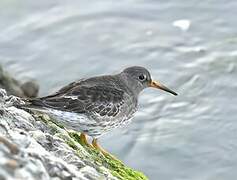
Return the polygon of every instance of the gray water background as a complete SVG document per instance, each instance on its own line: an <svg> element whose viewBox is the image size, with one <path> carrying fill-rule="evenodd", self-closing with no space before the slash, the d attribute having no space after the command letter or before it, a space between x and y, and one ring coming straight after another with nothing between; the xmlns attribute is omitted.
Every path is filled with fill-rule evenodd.
<svg viewBox="0 0 237 180"><path fill-rule="evenodd" d="M41 86L40 95L46 95L79 78L110 73L116 73L125 67L132 65L141 65L146 67L151 71L153 78L159 80L179 93L178 97L152 89L145 90L140 97L140 109L132 123L126 128L116 130L106 135L100 139L101 143L107 150L121 159L128 165L145 173L150 179L175 180L235 180L237 175L237 66L237 0L208 0L204 1L190 0L177 1L149 0L129 0L111 1L107 0L93 1L84 0L74 1L56 0L52 1L46 0L37 1L23 0L2 0L0 4L0 63L18 79L24 81L30 78L36 79ZM174 26L174 21L187 19L191 24L187 30Z"/></svg>

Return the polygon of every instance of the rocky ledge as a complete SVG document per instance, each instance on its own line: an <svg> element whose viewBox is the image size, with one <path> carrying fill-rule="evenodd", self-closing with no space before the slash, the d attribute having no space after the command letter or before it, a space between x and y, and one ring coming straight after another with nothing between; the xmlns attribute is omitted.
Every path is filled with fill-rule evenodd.
<svg viewBox="0 0 237 180"><path fill-rule="evenodd" d="M46 114L36 114L32 112L27 112L12 106L12 103L20 100L14 96L8 96L5 90L0 89L0 179L27 179L31 180L36 179L40 179L44 180L51 179L64 179L68 180L72 179L93 180L111 179L142 180L147 179L143 174L125 166L122 162L111 157L103 155L95 149L87 146L80 142L79 132L66 131L61 125L54 123Z"/></svg>

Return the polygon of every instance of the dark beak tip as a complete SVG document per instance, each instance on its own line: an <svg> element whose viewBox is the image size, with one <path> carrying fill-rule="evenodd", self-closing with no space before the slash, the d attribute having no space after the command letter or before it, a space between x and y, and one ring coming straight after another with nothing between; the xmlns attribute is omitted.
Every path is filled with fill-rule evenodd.
<svg viewBox="0 0 237 180"><path fill-rule="evenodd" d="M177 93L173 91L172 90L172 94L176 96L178 96L178 93Z"/></svg>
<svg viewBox="0 0 237 180"><path fill-rule="evenodd" d="M153 81L152 81L150 85L150 87L153 87L163 90L172 94L175 96L179 95L178 94L165 86L157 82Z"/></svg>

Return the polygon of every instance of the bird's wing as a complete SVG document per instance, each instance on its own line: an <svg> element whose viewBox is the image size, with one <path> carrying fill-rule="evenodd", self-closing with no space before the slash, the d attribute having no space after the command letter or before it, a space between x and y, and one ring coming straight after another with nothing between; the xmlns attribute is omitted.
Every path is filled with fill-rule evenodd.
<svg viewBox="0 0 237 180"><path fill-rule="evenodd" d="M62 95L66 94L74 88L78 86L80 86L80 84L86 79L81 79L77 81L75 81L63 87L56 92L50 95L46 96L42 98L39 99L45 99L58 96L64 96Z"/></svg>
<svg viewBox="0 0 237 180"><path fill-rule="evenodd" d="M30 102L31 105L35 107L36 106L39 108L51 108L57 110L72 112L81 113L96 113L102 116L115 116L119 111L120 106L125 103L125 96L129 96L123 91L114 87L94 86L90 87L86 86L73 86L75 87L68 88L67 91L62 90L60 93L54 95L41 98L32 99Z"/></svg>

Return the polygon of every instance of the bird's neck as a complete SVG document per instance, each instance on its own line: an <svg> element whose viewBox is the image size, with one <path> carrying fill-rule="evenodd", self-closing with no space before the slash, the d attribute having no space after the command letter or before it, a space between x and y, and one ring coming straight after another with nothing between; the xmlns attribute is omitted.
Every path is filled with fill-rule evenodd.
<svg viewBox="0 0 237 180"><path fill-rule="evenodd" d="M131 83L132 81L129 77L121 73L121 74L118 75L119 79L120 77L120 82L125 85L121 87L124 87L127 92L137 99L140 93L140 90L137 89L137 87L135 87L133 83Z"/></svg>

